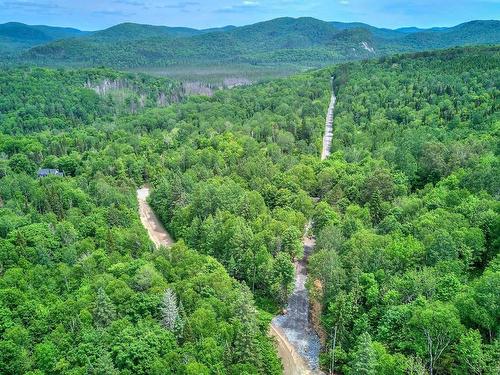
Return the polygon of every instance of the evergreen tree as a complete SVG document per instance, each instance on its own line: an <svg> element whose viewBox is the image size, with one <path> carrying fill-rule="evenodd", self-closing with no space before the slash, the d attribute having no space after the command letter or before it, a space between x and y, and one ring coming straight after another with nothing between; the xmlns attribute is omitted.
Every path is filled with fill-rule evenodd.
<svg viewBox="0 0 500 375"><path fill-rule="evenodd" d="M118 375L119 371L114 367L113 361L109 352L107 351L103 351L98 358L95 363L90 370L90 374L95 375Z"/></svg>
<svg viewBox="0 0 500 375"><path fill-rule="evenodd" d="M97 292L94 310L93 311L93 315L96 326L101 327L105 327L111 323L114 319L116 315L115 307L111 301L102 287L100 287Z"/></svg>
<svg viewBox="0 0 500 375"><path fill-rule="evenodd" d="M274 264L273 270L275 282L280 294L280 299L283 305L286 303L289 294L291 290L291 286L293 282L294 276L294 267L292 261L291 263L290 255L284 252L280 252L276 257Z"/></svg>
<svg viewBox="0 0 500 375"><path fill-rule="evenodd" d="M172 289L168 288L163 295L161 311L162 323L163 327L170 331L174 331L178 327L180 318L179 317L179 311L177 303L177 299L175 293Z"/></svg>
<svg viewBox="0 0 500 375"><path fill-rule="evenodd" d="M252 362L257 356L257 349L256 334L258 331L258 327L256 323L256 310L252 303L252 299L250 291L246 286L241 286L241 297L236 302L235 308L237 313L238 318L234 323L235 328L235 333L232 352L233 358L237 363Z"/></svg>
<svg viewBox="0 0 500 375"><path fill-rule="evenodd" d="M376 364L377 366L376 354L373 348L371 336L366 332L360 336L350 367L350 374L357 375L372 375L376 374Z"/></svg>
<svg viewBox="0 0 500 375"><path fill-rule="evenodd" d="M373 224L377 224L381 221L382 217L382 206L381 208L382 201L380 193L378 190L377 190L372 193L369 203L370 214L371 214Z"/></svg>

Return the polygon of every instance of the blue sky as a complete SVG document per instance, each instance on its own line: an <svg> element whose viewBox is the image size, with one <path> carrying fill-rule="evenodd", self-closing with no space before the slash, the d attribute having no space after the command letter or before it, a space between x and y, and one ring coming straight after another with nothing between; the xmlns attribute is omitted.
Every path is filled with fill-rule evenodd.
<svg viewBox="0 0 500 375"><path fill-rule="evenodd" d="M330 21L356 21L365 22L376 26L393 28L407 26L431 27L436 26L449 26L475 19L500 19L500 0L483 0L477 1L455 0L278 0L0 0L0 22L16 21L32 24L45 24L59 26L71 26L86 30L101 29L122 22L132 22L174 26L185 26L201 28L229 25L242 25L284 16L298 17L308 16Z"/></svg>

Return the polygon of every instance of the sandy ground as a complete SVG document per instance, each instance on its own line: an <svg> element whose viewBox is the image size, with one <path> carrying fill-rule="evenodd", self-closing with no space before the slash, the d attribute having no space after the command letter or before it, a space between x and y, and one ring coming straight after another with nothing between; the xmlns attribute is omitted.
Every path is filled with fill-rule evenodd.
<svg viewBox="0 0 500 375"><path fill-rule="evenodd" d="M281 328L271 324L270 329L270 334L276 339L278 346L278 353L282 361L284 368L284 375L315 375L315 373L310 370L305 362L302 358L296 351L294 347L290 344Z"/></svg>
<svg viewBox="0 0 500 375"><path fill-rule="evenodd" d="M147 198L150 193L149 187L145 186L137 190L137 196L139 207L139 212L141 221L143 225L146 229L150 238L155 244L158 248L160 246L164 246L168 247L171 246L174 242L172 238L165 229L147 202Z"/></svg>

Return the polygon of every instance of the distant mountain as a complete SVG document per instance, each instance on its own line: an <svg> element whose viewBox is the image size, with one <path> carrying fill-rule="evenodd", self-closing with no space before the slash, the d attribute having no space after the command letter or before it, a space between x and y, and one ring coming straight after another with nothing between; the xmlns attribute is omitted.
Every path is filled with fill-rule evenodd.
<svg viewBox="0 0 500 375"><path fill-rule="evenodd" d="M111 27L104 30L98 31L88 36L87 39L95 40L102 39L107 39L112 41L121 40L132 40L152 38L173 37L187 37L199 34L199 31L194 29L181 27L176 27L158 26L130 23L123 23Z"/></svg>
<svg viewBox="0 0 500 375"><path fill-rule="evenodd" d="M220 28L213 28L201 30L185 27L178 27L156 26L144 24L128 23L122 23L106 29L89 34L86 38L86 40L102 40L104 39L113 41L120 40L137 40L155 38L172 38L189 37L214 32L222 32L229 31L237 27L234 26L228 26Z"/></svg>
<svg viewBox="0 0 500 375"><path fill-rule="evenodd" d="M406 28L395 30L380 28L362 23L327 22L311 18L280 18L242 27L229 26L221 28L201 30L188 28L144 25L129 23L120 24L107 29L84 35L77 30L63 39L50 36L46 31L31 26L23 32L24 38L35 41L32 47L10 61L59 66L109 66L119 68L148 68L181 65L202 65L247 63L252 65L293 63L305 66L315 66L385 55L390 53L409 52L471 44L500 44L500 21L473 21L449 28L438 28L423 30L416 28Z"/></svg>
<svg viewBox="0 0 500 375"><path fill-rule="evenodd" d="M395 31L406 34L417 33L415 32L432 31L442 31L448 29L447 27L435 27L426 29L415 27L405 27L401 28L395 29Z"/></svg>
<svg viewBox="0 0 500 375"><path fill-rule="evenodd" d="M389 29L385 28L378 28L364 23L358 22L345 23L341 22L330 22L331 25L340 30L362 29L370 31L373 35L373 36L392 39L393 38L402 38L405 36L396 30Z"/></svg>
<svg viewBox="0 0 500 375"><path fill-rule="evenodd" d="M80 36L91 34L91 32L87 31L83 31L75 28L57 27L41 25L29 26L42 32L50 38L54 40L57 39Z"/></svg>
<svg viewBox="0 0 500 375"><path fill-rule="evenodd" d="M394 30L388 29L378 28L362 23L351 23L331 22L332 25L339 29L350 30L357 28L363 29L368 31L372 34L374 46L381 53L420 51L424 50L467 45L494 44L500 43L500 21L494 20L488 20L480 21L472 21L452 27L437 27L426 29L422 29L414 27L399 28Z"/></svg>
<svg viewBox="0 0 500 375"><path fill-rule="evenodd" d="M215 32L219 32L230 31L237 28L236 26L232 25L227 25L227 26L216 28L211 28L200 30L203 33Z"/></svg>
<svg viewBox="0 0 500 375"><path fill-rule="evenodd" d="M403 51L418 51L428 49L437 49L458 46L488 44L500 44L500 21L492 20L484 21L472 21L448 28L436 28L415 32L402 31L407 35L402 39L397 41L396 46ZM388 46L394 47L394 43Z"/></svg>
<svg viewBox="0 0 500 375"><path fill-rule="evenodd" d="M367 49L363 47L362 40L370 45L371 34L362 29L340 30L329 23L312 18L280 18L247 26L202 30L171 28L132 24L121 24L85 37L60 40L33 48L23 54L23 59L40 64L55 65L103 65L124 68L149 66L154 67L181 64L218 63L239 63L243 62L253 64L282 62L283 58L292 62L308 63L322 61L341 61L368 57L373 53L371 44Z"/></svg>
<svg viewBox="0 0 500 375"><path fill-rule="evenodd" d="M240 27L228 32L230 36L235 38L244 43L256 43L261 49L276 48L302 48L325 44L337 34L339 30L332 27L329 23L312 18L293 18L286 17L274 19L270 21L260 22L252 25Z"/></svg>
<svg viewBox="0 0 500 375"><path fill-rule="evenodd" d="M72 28L55 27L40 25L28 25L16 22L8 22L10 23L0 24L0 53L10 53L59 39L68 38L86 35L89 33L87 32Z"/></svg>

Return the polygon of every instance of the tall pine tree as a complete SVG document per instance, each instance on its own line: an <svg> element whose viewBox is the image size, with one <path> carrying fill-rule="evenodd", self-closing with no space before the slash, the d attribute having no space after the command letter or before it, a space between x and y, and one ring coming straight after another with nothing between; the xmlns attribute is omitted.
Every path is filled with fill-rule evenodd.
<svg viewBox="0 0 500 375"><path fill-rule="evenodd" d="M163 327L172 332L178 328L179 324L179 311L177 303L177 299L175 293L172 289L168 288L165 292L163 296L161 311L162 323Z"/></svg>
<svg viewBox="0 0 500 375"><path fill-rule="evenodd" d="M373 348L371 336L366 332L360 336L356 349L356 350L352 359L350 367L350 374L363 375L372 375L376 374L376 364L377 366L376 354Z"/></svg>
<svg viewBox="0 0 500 375"><path fill-rule="evenodd" d="M95 305L93 312L94 321L97 327L105 327L111 323L114 319L116 315L115 308L113 304L102 287L100 287L97 292L96 300Z"/></svg>

